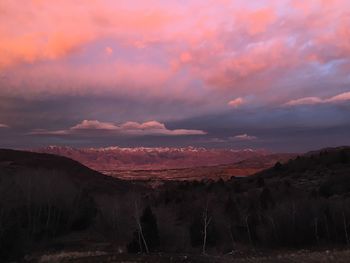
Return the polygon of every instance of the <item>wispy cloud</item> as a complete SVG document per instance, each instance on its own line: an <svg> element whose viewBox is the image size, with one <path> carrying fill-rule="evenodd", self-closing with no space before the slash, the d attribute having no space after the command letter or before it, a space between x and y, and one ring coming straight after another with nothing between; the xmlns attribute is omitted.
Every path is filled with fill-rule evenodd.
<svg viewBox="0 0 350 263"><path fill-rule="evenodd" d="M1 123L0 124L0 128L9 128L9 126L5 124Z"/></svg>
<svg viewBox="0 0 350 263"><path fill-rule="evenodd" d="M213 143L228 143L232 142L247 141L252 141L258 139L256 136L252 136L245 133L246 134L240 134L233 136L220 138L216 137L210 138L205 140L207 141L204 142Z"/></svg>
<svg viewBox="0 0 350 263"><path fill-rule="evenodd" d="M308 105L322 104L325 103L339 103L347 101L350 101L350 92L346 92L335 96L323 99L319 97L306 97L293 100L290 101L284 104L286 106Z"/></svg>
<svg viewBox="0 0 350 263"><path fill-rule="evenodd" d="M88 135L107 136L116 135L135 136L158 135L173 136L196 135L204 135L207 133L201 130L181 129L168 129L164 124L157 121L150 121L142 123L136 122L127 122L120 124L109 122L101 122L97 120L84 120L78 124L67 129L50 131L41 129L32 131L30 134L35 135L48 135L57 136L76 135L80 135L84 136Z"/></svg>
<svg viewBox="0 0 350 263"><path fill-rule="evenodd" d="M233 136L234 137L229 137L230 140L237 141L248 141L255 140L258 138L255 136L249 135L245 133L246 134L241 134Z"/></svg>

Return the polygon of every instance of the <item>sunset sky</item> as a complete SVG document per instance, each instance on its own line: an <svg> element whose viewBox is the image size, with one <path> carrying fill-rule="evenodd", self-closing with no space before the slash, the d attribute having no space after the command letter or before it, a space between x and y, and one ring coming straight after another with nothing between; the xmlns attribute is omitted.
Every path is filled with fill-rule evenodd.
<svg viewBox="0 0 350 263"><path fill-rule="evenodd" d="M263 148L275 151L304 151L326 146L350 145L350 0L340 0L146 0L133 1L111 0L17 0L0 0L0 147L23 148L51 145L68 145L77 147L118 145L123 146L202 146L210 148Z"/></svg>

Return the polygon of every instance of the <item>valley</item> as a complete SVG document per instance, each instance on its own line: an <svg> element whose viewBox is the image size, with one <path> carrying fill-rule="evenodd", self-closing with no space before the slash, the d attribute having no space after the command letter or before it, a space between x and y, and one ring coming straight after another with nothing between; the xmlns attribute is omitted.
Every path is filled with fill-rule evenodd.
<svg viewBox="0 0 350 263"><path fill-rule="evenodd" d="M92 169L113 177L126 180L156 181L173 180L182 180L191 181L229 179L233 176L241 177L250 175L271 167L277 162L283 163L297 156L296 154L288 153L273 154L263 150L257 150L247 149L243 150L221 149L210 149L189 147L183 148L122 148L118 147L96 148L87 148L79 149L68 147L50 146L46 148L34 149L33 151L37 152L61 155L78 161Z"/></svg>

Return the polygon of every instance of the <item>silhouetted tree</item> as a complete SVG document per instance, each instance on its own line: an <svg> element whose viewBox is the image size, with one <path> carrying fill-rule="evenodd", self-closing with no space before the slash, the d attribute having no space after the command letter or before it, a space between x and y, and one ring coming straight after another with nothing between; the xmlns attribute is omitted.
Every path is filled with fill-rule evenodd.
<svg viewBox="0 0 350 263"><path fill-rule="evenodd" d="M159 247L160 243L158 228L156 216L154 214L150 206L147 206L144 211L143 214L140 219L143 229L145 238L149 247L150 252L154 251L155 250Z"/></svg>
<svg viewBox="0 0 350 263"><path fill-rule="evenodd" d="M130 253L134 253L140 251L140 252L145 251L146 253L150 252L154 252L159 247L160 243L158 228L157 221L155 215L154 215L150 206L147 206L144 210L142 216L137 220L138 224L138 229L133 234L133 238L131 242L127 246L127 248Z"/></svg>
<svg viewBox="0 0 350 263"><path fill-rule="evenodd" d="M202 253L205 254L206 252L206 247L208 246L212 246L216 244L217 234L216 232L214 223L211 216L210 217L207 206L202 214L202 216L198 216L195 218L190 226L190 236L191 244L193 247L197 247L202 246Z"/></svg>
<svg viewBox="0 0 350 263"><path fill-rule="evenodd" d="M349 162L349 158L347 154L346 150L341 150L339 153L339 161L344 164L348 163Z"/></svg>
<svg viewBox="0 0 350 263"><path fill-rule="evenodd" d="M282 169L282 164L279 162L277 162L274 166L274 170L279 171Z"/></svg>
<svg viewBox="0 0 350 263"><path fill-rule="evenodd" d="M231 198L231 195L226 202L225 207L225 213L229 216L230 220L238 221L240 218L240 213L237 204L237 202Z"/></svg>
<svg viewBox="0 0 350 263"><path fill-rule="evenodd" d="M273 198L272 198L270 190L266 187L264 187L264 188L260 195L260 202L262 209L268 209L269 207L274 205Z"/></svg>
<svg viewBox="0 0 350 263"><path fill-rule="evenodd" d="M259 177L257 181L257 187L260 187L258 188L263 187L265 186L265 182L263 178L261 177Z"/></svg>

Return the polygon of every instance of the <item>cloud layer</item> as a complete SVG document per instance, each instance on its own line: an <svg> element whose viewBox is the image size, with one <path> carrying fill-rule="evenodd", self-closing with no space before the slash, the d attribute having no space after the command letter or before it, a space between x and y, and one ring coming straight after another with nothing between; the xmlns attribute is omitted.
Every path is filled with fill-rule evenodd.
<svg viewBox="0 0 350 263"><path fill-rule="evenodd" d="M102 122L95 120L83 120L82 122L75 125L65 130L58 130L52 131L42 130L42 129L33 131L29 134L36 135L42 135L65 136L69 135L84 136L111 136L115 135L130 136L146 136L151 135L172 136L195 135L205 135L206 132L199 130L176 129L172 130L166 128L164 124L156 121L150 121L142 123L134 122L130 121L122 124L117 124L110 122Z"/></svg>
<svg viewBox="0 0 350 263"><path fill-rule="evenodd" d="M208 141L266 147L280 145L277 138L291 131L297 133L299 128L305 132L298 137L288 136L291 141L313 136L316 131L320 133L319 141L314 143L316 148L325 141L321 129L338 131L334 139L343 138L339 143L346 143L348 138L342 135L341 128L349 126L350 58L350 2L346 0L263 0L259 1L195 0L182 1L142 0L135 2L123 0L103 0L99 1L69 0L54 1L30 0L24 4L20 1L2 0L0 6L0 121L10 126L2 125L0 144L16 145L25 133L22 143L29 144L36 140L42 143L98 143L93 137L102 137L97 141L108 145L110 137L119 143L186 144ZM152 135L152 140L142 141L143 135ZM319 105L316 107L303 107L303 105ZM42 142L36 134L42 134ZM230 140L233 134L240 136Z"/></svg>
<svg viewBox="0 0 350 263"><path fill-rule="evenodd" d="M241 97L247 95L260 95L259 100L269 104L272 99L271 94L282 96L291 92L290 85L299 86L293 92L313 93L308 87L322 78L333 83L335 90L340 83L336 79L343 78L349 65L350 43L350 17L347 11L350 7L348 0L313 0L303 4L296 0L266 0L248 3L241 1L188 1L185 8L180 1L140 1L135 5L123 0L111 1L72 1L64 0L54 4L50 1L29 1L25 6L15 1L5 0L0 3L1 14L0 19L0 69L3 75L1 93L27 96L93 94L131 94L135 96L141 93L166 99L170 96L194 101L208 95L216 97L215 108L223 107L229 97Z"/></svg>

